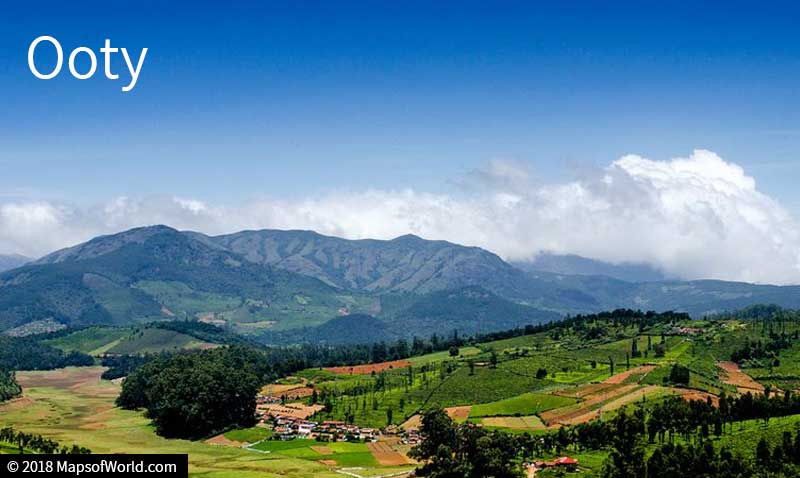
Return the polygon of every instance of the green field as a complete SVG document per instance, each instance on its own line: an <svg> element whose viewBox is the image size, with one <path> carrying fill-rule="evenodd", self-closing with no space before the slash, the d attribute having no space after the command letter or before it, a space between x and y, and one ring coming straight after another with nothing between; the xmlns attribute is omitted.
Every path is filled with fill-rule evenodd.
<svg viewBox="0 0 800 478"><path fill-rule="evenodd" d="M45 342L67 352L76 351L92 355L100 355L106 352L120 342L120 340L132 333L130 328L96 327L91 327L85 329L79 330L68 335L52 339Z"/></svg>
<svg viewBox="0 0 800 478"><path fill-rule="evenodd" d="M576 402L575 399L553 395L531 392L494 402L473 406L470 413L470 418L477 417L475 418L497 416L516 416L535 415L545 411L570 405Z"/></svg>
<svg viewBox="0 0 800 478"><path fill-rule="evenodd" d="M117 354L137 354L156 353L169 350L204 348L211 347L212 345L190 336L170 330L155 328L144 328L135 331L131 334L123 338L107 350L108 353Z"/></svg>
<svg viewBox="0 0 800 478"><path fill-rule="evenodd" d="M263 441L253 446L254 449L280 455L307 460L331 460L341 467L372 467L377 466L377 462L364 443L349 443L343 442L327 443L310 440L297 439L288 441Z"/></svg>
<svg viewBox="0 0 800 478"><path fill-rule="evenodd" d="M280 454L265 454L233 447L217 446L183 440L169 440L156 436L147 419L140 413L114 408L113 401L119 390L118 385L98 379L103 368L64 369L50 372L20 372L17 376L25 388L25 399L0 405L0 426L10 425L21 431L43 435L65 444L78 444L89 448L96 453L188 453L190 476L227 478L240 477L301 477L305 478L320 477L329 478L342 477L330 468L316 462Z"/></svg>

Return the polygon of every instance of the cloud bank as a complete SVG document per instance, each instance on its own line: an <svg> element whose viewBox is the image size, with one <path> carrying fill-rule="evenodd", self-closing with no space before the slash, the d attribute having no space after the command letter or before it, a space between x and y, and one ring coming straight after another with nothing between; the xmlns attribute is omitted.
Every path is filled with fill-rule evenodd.
<svg viewBox="0 0 800 478"><path fill-rule="evenodd" d="M625 156L583 178L556 184L537 184L523 164L496 160L458 180L463 193L443 194L410 190L373 190L335 193L293 201L258 198L236 207L210 204L194 198L164 197L136 198L119 197L100 205L84 207L48 201L0 202L0 251L36 256L95 237L142 225L161 224L213 234L260 228L307 229L347 238L391 238L411 232L429 239L443 239L458 243L483 247L511 260L533 259L539 252L572 253L604 261L648 263L671 275L688 279L709 278L783 284L800 282L800 226L778 202L757 190L755 180L738 167L709 151L697 150L689 157L656 162L636 155Z"/></svg>

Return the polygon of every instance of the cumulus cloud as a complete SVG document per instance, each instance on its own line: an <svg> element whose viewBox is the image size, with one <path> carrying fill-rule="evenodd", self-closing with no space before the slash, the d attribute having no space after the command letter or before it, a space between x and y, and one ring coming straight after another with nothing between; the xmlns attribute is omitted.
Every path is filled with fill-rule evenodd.
<svg viewBox="0 0 800 478"><path fill-rule="evenodd" d="M615 263L636 262L652 264L668 274L689 279L708 278L773 283L800 283L800 226L780 204L757 190L755 180L739 167L709 151L697 150L689 157L656 162L633 154L620 158L600 170L576 180L553 184L537 184L523 164L496 160L458 180L462 194L445 194L410 190L373 190L335 193L293 201L258 198L238 206L208 204L195 198L160 197L142 198L115 198L106 204L84 207L40 201L0 203L0 251L38 255L100 235L146 224L162 224L214 234L260 228L307 229L348 238L392 238L406 233L484 247L509 260L533 259L539 252L571 253Z"/></svg>

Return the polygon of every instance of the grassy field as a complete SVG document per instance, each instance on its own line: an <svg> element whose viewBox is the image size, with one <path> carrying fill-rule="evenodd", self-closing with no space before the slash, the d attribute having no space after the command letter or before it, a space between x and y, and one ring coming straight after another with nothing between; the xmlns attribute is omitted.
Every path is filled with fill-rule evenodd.
<svg viewBox="0 0 800 478"><path fill-rule="evenodd" d="M377 467L377 462L364 443L349 443L343 442L323 443L312 440L295 439L290 441L263 441L252 447L258 450L306 460L318 461L323 460L335 462L338 467Z"/></svg>
<svg viewBox="0 0 800 478"><path fill-rule="evenodd" d="M134 354L157 353L162 351L183 349L206 348L214 346L190 336L170 330L155 328L145 328L133 332L132 334L118 341L114 346L109 348L106 352L117 354Z"/></svg>
<svg viewBox="0 0 800 478"><path fill-rule="evenodd" d="M106 352L120 342L122 338L130 335L132 329L128 328L98 327L92 327L83 329L62 337L55 338L46 342L66 352L77 351L91 355L99 355Z"/></svg>
<svg viewBox="0 0 800 478"><path fill-rule="evenodd" d="M475 417L482 417L523 415L534 415L549 410L569 405L575 403L575 399L553 395L531 392L490 403L473 406L470 413L470 418Z"/></svg>
<svg viewBox="0 0 800 478"><path fill-rule="evenodd" d="M141 413L114 408L113 401L120 390L117 384L99 380L102 367L87 368L72 368L46 372L18 372L17 377L25 389L24 398L0 405L0 426L10 425L19 430L52 438L64 444L78 444L89 448L96 453L189 453L190 475L223 478L231 477L304 478L321 477L325 478L342 477L329 467L317 462L277 453L265 454L231 447L217 446L183 440L168 440L157 436Z"/></svg>

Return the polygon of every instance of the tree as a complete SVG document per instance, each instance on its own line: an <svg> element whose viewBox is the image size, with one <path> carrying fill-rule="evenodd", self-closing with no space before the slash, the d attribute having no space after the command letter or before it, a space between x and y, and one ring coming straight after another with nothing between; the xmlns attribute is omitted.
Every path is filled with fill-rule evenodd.
<svg viewBox="0 0 800 478"><path fill-rule="evenodd" d="M547 377L548 373L548 371L547 370L543 368L539 368L536 373L536 378L539 379L543 379Z"/></svg>
<svg viewBox="0 0 800 478"><path fill-rule="evenodd" d="M470 359L468 362L469 370L469 374L470 376L474 375L475 368L475 364L474 360Z"/></svg>
<svg viewBox="0 0 800 478"><path fill-rule="evenodd" d="M393 411L391 407L388 407L386 411L387 421L387 425L391 425L393 420Z"/></svg>
<svg viewBox="0 0 800 478"><path fill-rule="evenodd" d="M498 357L496 351L492 348L490 355L490 360L491 368L496 368L498 361Z"/></svg>
<svg viewBox="0 0 800 478"><path fill-rule="evenodd" d="M669 381L675 384L688 385L690 380L690 370L686 367L676 363L672 366L669 377Z"/></svg>
<svg viewBox="0 0 800 478"><path fill-rule="evenodd" d="M459 347L454 345L449 348L449 356L452 357L457 357L459 354Z"/></svg>

